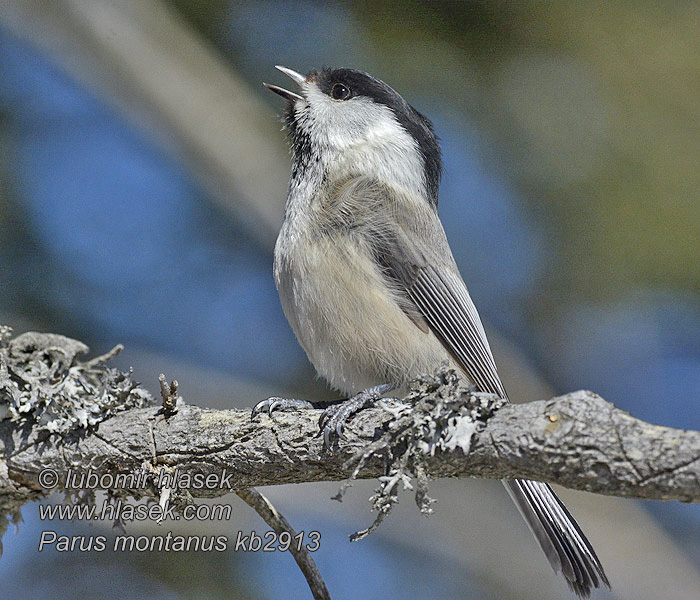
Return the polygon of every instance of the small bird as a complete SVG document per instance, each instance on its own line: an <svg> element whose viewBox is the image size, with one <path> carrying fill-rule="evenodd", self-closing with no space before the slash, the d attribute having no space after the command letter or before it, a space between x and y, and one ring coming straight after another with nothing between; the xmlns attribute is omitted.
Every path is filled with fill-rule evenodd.
<svg viewBox="0 0 700 600"><path fill-rule="evenodd" d="M437 211L442 155L431 123L388 85L363 72L344 68L324 68L304 75L280 66L276 67L299 85L298 93L273 85L263 84L287 100L284 118L289 134L293 159L284 221L274 249L274 275L283 310L295 334L318 373L350 399L328 406L321 420L326 445L330 445L331 436L342 433L343 424L353 414L392 390L405 390L409 381L433 370L447 360L479 390L507 398L481 321L453 257ZM518 479L502 481L555 571L562 573L571 589L580 597L588 597L593 588L610 585L596 553L563 503L546 483ZM271 398L255 405L252 416L264 410L310 407L310 403L293 399Z"/></svg>

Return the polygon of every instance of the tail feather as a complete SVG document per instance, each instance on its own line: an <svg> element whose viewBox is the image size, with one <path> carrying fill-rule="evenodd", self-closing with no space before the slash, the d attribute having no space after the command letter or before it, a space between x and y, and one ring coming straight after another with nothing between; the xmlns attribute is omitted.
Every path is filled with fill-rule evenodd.
<svg viewBox="0 0 700 600"><path fill-rule="evenodd" d="M502 481L548 559L555 572L561 572L574 593L583 598L589 597L592 589L600 587L602 583L609 588L610 585L598 557L577 523L549 485L540 482L519 480Z"/></svg>

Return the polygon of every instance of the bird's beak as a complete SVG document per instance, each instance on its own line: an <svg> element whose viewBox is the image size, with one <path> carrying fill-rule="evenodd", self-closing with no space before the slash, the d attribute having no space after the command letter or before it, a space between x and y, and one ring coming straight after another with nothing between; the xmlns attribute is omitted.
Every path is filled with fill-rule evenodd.
<svg viewBox="0 0 700 600"><path fill-rule="evenodd" d="M280 87L262 82L263 85L284 98L294 102L298 100L304 100L304 98L300 95ZM277 65L276 68L291 78L300 86L306 82L306 77L291 69Z"/></svg>

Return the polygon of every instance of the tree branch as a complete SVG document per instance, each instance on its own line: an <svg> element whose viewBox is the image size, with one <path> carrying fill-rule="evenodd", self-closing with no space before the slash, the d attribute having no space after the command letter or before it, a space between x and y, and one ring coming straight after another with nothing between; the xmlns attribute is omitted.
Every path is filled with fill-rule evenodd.
<svg viewBox="0 0 700 600"><path fill-rule="evenodd" d="M382 485L392 487L408 473L419 477L419 493L427 499L421 479L446 477L531 478L607 495L700 502L700 433L653 425L637 419L590 392L579 391L561 397L519 405L506 405L492 396L473 392L447 368L418 381L404 404L388 402L385 407L369 409L353 418L340 444L332 451L325 450L318 434L318 410L262 416L252 421L248 410L215 410L179 404L169 417L159 407L131 408L114 414L115 406L139 390L132 382L117 389L109 382L126 376L93 361L81 364L75 360L76 342L60 336L28 334L0 344L0 405L21 402L18 394L31 394L32 372L52 377L51 393L95 396L71 382L85 368L102 369L104 404L113 408L110 418L86 428L79 424L56 432L20 416L0 421L0 507L8 511L46 492L38 480L41 471L52 468L58 475L57 489L66 488L66 474L90 470L98 476L166 468L184 474L216 475L223 487L188 490L194 497L211 497L256 486L346 479L354 473L359 478L383 478ZM158 499L160 491L152 481L149 489L126 490Z"/></svg>
<svg viewBox="0 0 700 600"><path fill-rule="evenodd" d="M55 469L61 482L68 470L90 469L99 475L137 470L152 462L152 440L155 440L156 464L179 468L181 473L230 474L230 487L220 490L192 490L193 496L215 496L254 486L348 479L354 469L345 463L374 440L374 430L385 428L392 415L380 409L369 409L353 418L338 449L325 451L318 433L319 410L280 414L251 421L249 410L214 410L185 405L169 419L159 416L160 408L132 409L106 420L92 434L51 436L6 422L0 424L5 469L0 470L0 493L15 491L42 492L37 475L44 469ZM504 406L489 419L484 429L474 434L469 453L443 450L426 459L426 473L429 478L454 477L508 478L523 477L551 482L571 488L615 496L700 502L700 433L658 426L640 421L590 392L580 391L546 401ZM381 460L370 460L358 473L359 478L375 478L383 475Z"/></svg>

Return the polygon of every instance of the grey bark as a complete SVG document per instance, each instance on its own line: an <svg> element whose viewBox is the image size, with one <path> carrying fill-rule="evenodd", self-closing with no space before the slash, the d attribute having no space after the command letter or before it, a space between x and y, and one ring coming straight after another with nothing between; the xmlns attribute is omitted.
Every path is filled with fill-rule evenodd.
<svg viewBox="0 0 700 600"><path fill-rule="evenodd" d="M104 365L111 355L80 363L74 355L87 349L81 344L57 335L25 334L10 341L7 331L0 339L0 405L25 406L0 422L0 507L8 511L46 492L37 478L43 469L54 469L58 475L57 489L62 489L69 468L78 473L90 469L98 475L134 472L141 469L178 468L180 473L227 474L223 489L190 489L191 496L210 497L256 486L347 479L356 468L359 479L386 476L386 460L366 453L367 448L396 455L397 432L404 436L402 443L423 448L421 461L408 464L409 472L426 477L531 478L607 495L700 502L700 432L675 429L646 423L617 408L591 392L582 391L526 404L501 406L495 398L472 392L445 370L418 382L407 400L412 408L371 408L353 417L342 441L329 452L318 435L318 410L260 416L253 421L248 410L215 410L179 403L173 415L156 406L119 411L121 406L140 406L149 394L124 375ZM58 419L59 427L45 416L53 405L52 394L81 408L96 401L96 388L107 420L84 426L84 420ZM457 407L471 406L468 421L474 420L474 431L460 439ZM420 426L431 425L430 438L410 430L413 441L407 441L407 418L416 423L416 415L421 415ZM426 402L437 406L446 416L442 423L425 409ZM151 491L135 490L139 494L160 495L155 485ZM35 422L24 417L28 414L42 414ZM76 385L75 378L94 383ZM436 398L453 404L436 404Z"/></svg>

